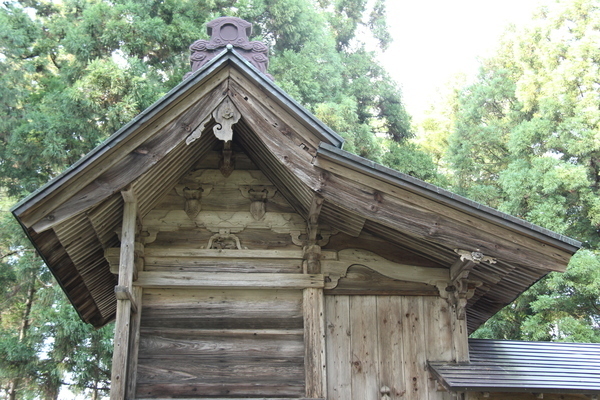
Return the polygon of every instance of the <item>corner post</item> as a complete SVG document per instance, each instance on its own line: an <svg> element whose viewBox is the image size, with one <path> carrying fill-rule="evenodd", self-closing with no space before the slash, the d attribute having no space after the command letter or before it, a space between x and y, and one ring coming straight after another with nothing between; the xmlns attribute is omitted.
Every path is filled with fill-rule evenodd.
<svg viewBox="0 0 600 400"><path fill-rule="evenodd" d="M137 202L132 188L121 192L124 200L124 204L120 256L118 285L116 289L117 301L113 358L112 365L110 400L124 400L127 386L127 374L128 354L130 342L130 326L133 295L132 291L135 266L135 236L137 224Z"/></svg>

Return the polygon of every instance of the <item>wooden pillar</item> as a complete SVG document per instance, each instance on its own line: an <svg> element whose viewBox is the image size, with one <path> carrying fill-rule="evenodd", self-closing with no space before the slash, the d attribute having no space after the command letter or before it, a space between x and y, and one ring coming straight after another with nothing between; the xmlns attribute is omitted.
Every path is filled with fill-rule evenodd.
<svg viewBox="0 0 600 400"><path fill-rule="evenodd" d="M127 191L123 191L124 206L121 241L118 285L115 289L117 297L117 306L111 380L110 400L125 400L126 387L131 315L133 297L132 290L133 277L135 268L135 238L137 219L137 202L131 188Z"/></svg>
<svg viewBox="0 0 600 400"><path fill-rule="evenodd" d="M138 357L140 335L141 315L143 287L133 287L133 298L137 305L137 311L131 318L131 325L129 343L129 358L127 370L127 378L126 399L134 399L136 390Z"/></svg>
<svg viewBox="0 0 600 400"><path fill-rule="evenodd" d="M323 289L319 288L305 288L303 292L304 328L305 354L306 398L325 398L327 385L326 378L325 331L324 306L324 298Z"/></svg>
<svg viewBox="0 0 600 400"><path fill-rule="evenodd" d="M459 313L456 309L456 305L451 308L454 308L453 312L451 312L452 324L452 334L455 358L456 362L469 362L468 335L467 323L466 316L461 319L457 317Z"/></svg>

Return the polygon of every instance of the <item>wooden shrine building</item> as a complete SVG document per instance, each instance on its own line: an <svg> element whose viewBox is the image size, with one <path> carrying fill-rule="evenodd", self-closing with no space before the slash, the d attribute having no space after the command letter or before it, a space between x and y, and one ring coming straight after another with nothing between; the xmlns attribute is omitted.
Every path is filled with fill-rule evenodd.
<svg viewBox="0 0 600 400"><path fill-rule="evenodd" d="M266 72L266 46L248 40L251 24L228 16L209 23L210 40L192 44L192 73L178 86L62 174L17 205L13 211L83 320L98 327L116 320L111 399L288 399L369 400L479 398L499 392L529 392L532 388L454 385L452 368L470 366L468 334L548 272L563 271L580 243L341 150L343 140L275 85ZM547 398L573 399L600 393L600 385L576 389L540 388ZM531 394L513 394L506 398L537 398Z"/></svg>

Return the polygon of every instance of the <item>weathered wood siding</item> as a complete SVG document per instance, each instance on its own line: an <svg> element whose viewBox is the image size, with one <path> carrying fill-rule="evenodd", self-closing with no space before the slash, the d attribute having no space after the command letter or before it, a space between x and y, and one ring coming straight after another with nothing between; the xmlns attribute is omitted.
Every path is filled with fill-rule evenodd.
<svg viewBox="0 0 600 400"><path fill-rule="evenodd" d="M144 310L142 316L137 377L137 398L267 397L303 397L305 392L302 291L250 290L202 290L149 289L144 292Z"/></svg>
<svg viewBox="0 0 600 400"><path fill-rule="evenodd" d="M384 398L385 388L389 388L389 399L415 400L432 399L451 399L450 394L438 390L436 382L430 378L426 365L426 360L452 360L454 356L452 337L451 315L445 300L431 296L358 296L337 295L325 297L326 327L326 342L328 377L328 400L379 400Z"/></svg>

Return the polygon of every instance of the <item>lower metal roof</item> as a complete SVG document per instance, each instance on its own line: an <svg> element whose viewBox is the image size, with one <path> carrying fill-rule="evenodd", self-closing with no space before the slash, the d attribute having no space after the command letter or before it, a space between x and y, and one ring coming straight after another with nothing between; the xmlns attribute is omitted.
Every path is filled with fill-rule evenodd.
<svg viewBox="0 0 600 400"><path fill-rule="evenodd" d="M429 361L429 368L439 382L447 389L454 392L476 391L481 392L515 392L600 394L600 344L578 343L510 341L469 339L470 363L454 363Z"/></svg>

